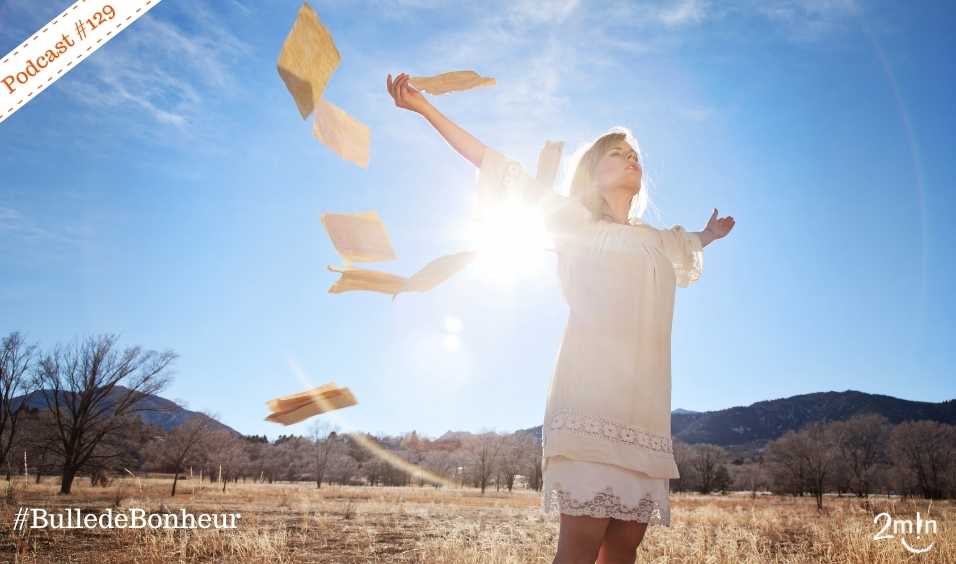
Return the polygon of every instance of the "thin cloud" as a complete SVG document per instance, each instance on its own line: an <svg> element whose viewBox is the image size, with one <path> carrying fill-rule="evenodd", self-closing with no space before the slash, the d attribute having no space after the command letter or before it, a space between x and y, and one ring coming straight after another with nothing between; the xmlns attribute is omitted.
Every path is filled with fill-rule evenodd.
<svg viewBox="0 0 956 564"><path fill-rule="evenodd" d="M660 21L668 26L679 26L702 22L706 15L704 3L699 0L683 0L672 6L660 8L657 16Z"/></svg>
<svg viewBox="0 0 956 564"><path fill-rule="evenodd" d="M56 231L41 226L37 222L19 210L11 207L2 206L0 210L0 233L4 233L4 238L8 240L18 240L24 243L53 243L70 246L75 246L80 243L82 239L89 234L89 230L82 226L64 225Z"/></svg>
<svg viewBox="0 0 956 564"><path fill-rule="evenodd" d="M844 28L851 17L861 14L861 7L856 0L760 0L747 7L752 11L764 17L784 30L791 39L802 42L810 42L819 40Z"/></svg>
<svg viewBox="0 0 956 564"><path fill-rule="evenodd" d="M208 102L209 93L220 93L224 96L240 91L240 83L235 74L237 62L252 53L252 47L227 29L204 3L191 3L188 10L177 12L148 13L132 24L130 28L89 57L81 67L51 87L97 115L97 123L122 132L123 137L137 137L152 143L185 142L210 133L200 126L213 118L218 108Z"/></svg>
<svg viewBox="0 0 956 564"><path fill-rule="evenodd" d="M559 24L568 18L578 5L578 0L523 0L509 3L506 14L514 25Z"/></svg>

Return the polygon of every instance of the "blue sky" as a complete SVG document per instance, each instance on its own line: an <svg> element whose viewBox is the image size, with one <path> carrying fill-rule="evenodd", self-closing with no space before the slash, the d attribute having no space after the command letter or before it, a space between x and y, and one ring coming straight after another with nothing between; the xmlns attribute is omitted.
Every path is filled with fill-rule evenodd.
<svg viewBox="0 0 956 564"><path fill-rule="evenodd" d="M954 126L954 9L949 2L921 2L917 11L897 2L791 0L657 3L523 2L471 5L448 1L313 2L343 58L324 96L370 126L373 141L368 171L342 160L314 139L275 70L276 59L301 2L164 1L0 125L0 331L20 330L44 348L102 332L118 333L122 344L177 351L175 381L162 395L211 412L245 434L306 433L309 422L286 428L265 422L265 400L332 380L353 390L360 404L323 417L343 429L436 436L448 430L509 430L539 425L567 314L550 257L508 285L473 267L428 294L327 294L336 276L325 265L341 264L318 218L321 212L379 211L400 259L370 266L408 275L436 256L467 247L460 226L472 215L475 172L420 117L394 108L384 86L386 73L428 74L469 68L498 80L494 87L433 98L434 105L486 143L532 167L544 139L563 139L571 150L614 125L630 126L642 144L654 208L644 220L659 227L703 228L713 207L737 220L732 235L705 248L704 273L698 284L677 290L672 349L673 406L705 411L808 392L853 389L933 402L956 397L953 294ZM71 3L0 0L0 53L8 52ZM457 351L443 346L449 315L461 321Z"/></svg>

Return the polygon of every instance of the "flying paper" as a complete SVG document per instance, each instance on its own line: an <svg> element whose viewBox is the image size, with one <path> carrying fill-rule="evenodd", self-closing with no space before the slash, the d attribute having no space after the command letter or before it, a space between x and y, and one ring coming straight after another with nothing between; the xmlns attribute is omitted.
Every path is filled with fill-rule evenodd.
<svg viewBox="0 0 956 564"><path fill-rule="evenodd" d="M394 300L400 292L427 292L442 283L461 270L476 258L478 251L465 251L440 257L430 262L410 278L406 278L389 273L373 270L327 266L330 271L342 273L340 277L329 289L329 293L340 293L350 291L373 291L392 295Z"/></svg>
<svg viewBox="0 0 956 564"><path fill-rule="evenodd" d="M402 291L408 291L425 292L430 290L442 283L461 270L477 257L478 251L465 251L443 256L433 260L409 279Z"/></svg>
<svg viewBox="0 0 956 564"><path fill-rule="evenodd" d="M404 277L384 272L357 268L328 265L330 271L342 273L340 277L329 289L328 293L340 293L358 290L374 291L389 294L396 294L401 291L407 281Z"/></svg>
<svg viewBox="0 0 956 564"><path fill-rule="evenodd" d="M267 404L271 410L274 405L285 407L283 409L272 413L264 419L287 425L296 423L315 415L358 404L355 398L348 388L338 388L333 382L305 392L269 400Z"/></svg>
<svg viewBox="0 0 956 564"><path fill-rule="evenodd" d="M277 64L279 74L293 98L302 118L306 119L313 110L316 100L320 99L328 81L340 63L340 55L329 32L322 24L317 15L308 3L304 2L292 27L284 42Z"/></svg>
<svg viewBox="0 0 956 564"><path fill-rule="evenodd" d="M384 225L375 210L366 212L338 214L334 213L324 213L319 216L340 256L348 263L355 262L379 262L397 259L394 249L391 245Z"/></svg>
<svg viewBox="0 0 956 564"><path fill-rule="evenodd" d="M308 391L281 397L267 401L266 403L271 412L283 411L297 408L311 401L312 397L317 393L333 390L339 387L333 381Z"/></svg>
<svg viewBox="0 0 956 564"><path fill-rule="evenodd" d="M368 168L371 136L369 127L350 116L345 111L322 99L316 99L314 103L315 109L315 121L313 127L313 135L344 159L351 161L364 168Z"/></svg>
<svg viewBox="0 0 956 564"><path fill-rule="evenodd" d="M462 91L485 86L491 86L497 83L492 77L481 77L474 71L454 71L428 77L409 77L409 82L416 88L434 95L439 95L454 91Z"/></svg>

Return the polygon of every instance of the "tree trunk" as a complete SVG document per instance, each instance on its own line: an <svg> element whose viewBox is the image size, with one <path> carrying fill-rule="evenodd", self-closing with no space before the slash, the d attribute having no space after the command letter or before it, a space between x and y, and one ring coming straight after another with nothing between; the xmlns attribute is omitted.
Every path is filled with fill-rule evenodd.
<svg viewBox="0 0 956 564"><path fill-rule="evenodd" d="M69 467L65 466L63 469L61 480L61 485L59 493L65 495L71 493L71 488L76 474L75 470Z"/></svg>

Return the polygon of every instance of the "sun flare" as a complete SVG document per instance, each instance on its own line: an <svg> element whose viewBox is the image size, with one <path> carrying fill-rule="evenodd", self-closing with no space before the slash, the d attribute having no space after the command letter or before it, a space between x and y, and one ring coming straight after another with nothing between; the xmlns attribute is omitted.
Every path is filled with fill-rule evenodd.
<svg viewBox="0 0 956 564"><path fill-rule="evenodd" d="M466 239L479 253L474 264L484 278L501 285L510 285L525 277L540 275L545 264L546 250L552 247L552 241L546 229L539 209L513 199L499 205L485 207L475 220L466 225Z"/></svg>

